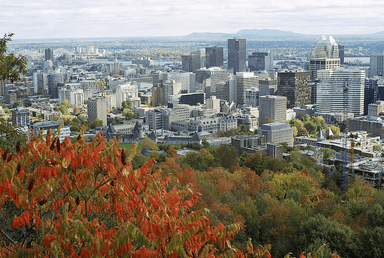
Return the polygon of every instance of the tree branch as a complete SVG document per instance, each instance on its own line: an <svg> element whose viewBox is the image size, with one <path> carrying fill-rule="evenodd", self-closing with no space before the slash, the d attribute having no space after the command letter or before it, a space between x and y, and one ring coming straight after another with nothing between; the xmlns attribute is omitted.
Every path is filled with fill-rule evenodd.
<svg viewBox="0 0 384 258"><path fill-rule="evenodd" d="M18 245L3 231L0 227L0 231L14 246Z"/></svg>

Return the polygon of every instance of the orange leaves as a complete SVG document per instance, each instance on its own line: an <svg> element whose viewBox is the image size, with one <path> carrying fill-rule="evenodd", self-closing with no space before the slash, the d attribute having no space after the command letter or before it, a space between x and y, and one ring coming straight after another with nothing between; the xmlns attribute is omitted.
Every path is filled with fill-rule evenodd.
<svg viewBox="0 0 384 258"><path fill-rule="evenodd" d="M50 247L51 243L56 240L56 236L52 235L45 235L43 239L43 241L46 247Z"/></svg>
<svg viewBox="0 0 384 258"><path fill-rule="evenodd" d="M7 161L1 160L7 167L10 159L14 167L8 169L9 173L0 178L0 202L7 201L21 210L21 215L16 217L12 210L7 211L14 218L7 232L11 235L17 235L21 227L30 226L36 234L42 235L42 241L32 241L37 237L31 236L24 239L22 235L16 237L35 249L38 256L54 256L54 252L66 253L71 257L102 257L113 256L142 257L177 256L181 254L197 256L203 247L207 255L215 254L214 241L222 243L230 240L237 231L220 226L216 228L211 227L206 215L207 211L191 212L198 199L198 195L192 188L196 179L196 172L182 168L171 159L165 168L169 174L173 174L182 184L169 185L171 176L163 176L160 170L153 170L154 158L136 170L132 170L131 156L127 157L123 151L117 149L117 141L108 143L99 135L92 143L86 144L82 138L73 144L68 138L62 143L49 134L44 141L41 136L33 138L25 148L25 152L14 156L4 155ZM175 248L169 248L169 240L178 235L179 242ZM13 245L11 250L16 251L21 246ZM12 185L15 178L22 183ZM171 148L170 157L175 154ZM55 248L49 248L53 242Z"/></svg>
<svg viewBox="0 0 384 258"><path fill-rule="evenodd" d="M14 219L11 225L12 228L22 227L23 226L29 226L30 224L30 215L27 213L23 213L23 214L19 216Z"/></svg>

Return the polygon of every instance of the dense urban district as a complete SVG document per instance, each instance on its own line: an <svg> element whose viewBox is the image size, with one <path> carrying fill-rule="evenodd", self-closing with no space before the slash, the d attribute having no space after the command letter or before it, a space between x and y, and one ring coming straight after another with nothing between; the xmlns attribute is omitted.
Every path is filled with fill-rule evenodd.
<svg viewBox="0 0 384 258"><path fill-rule="evenodd" d="M281 35L258 37L248 32L236 35L196 33L183 37L159 38L125 38L13 40L13 34L6 34L0 41L0 208L0 257L291 257L384 257L384 193L382 189L384 168L383 152L384 122L384 36L325 36Z"/></svg>

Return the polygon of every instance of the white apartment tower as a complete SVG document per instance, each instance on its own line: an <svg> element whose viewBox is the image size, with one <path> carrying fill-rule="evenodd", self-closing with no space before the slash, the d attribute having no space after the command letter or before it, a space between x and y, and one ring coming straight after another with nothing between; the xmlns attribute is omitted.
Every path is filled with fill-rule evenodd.
<svg viewBox="0 0 384 258"><path fill-rule="evenodd" d="M138 97L138 89L137 85L126 83L127 84L122 84L117 86L116 89L116 104L117 108L121 108L122 106L122 102L128 100L136 100Z"/></svg>
<svg viewBox="0 0 384 258"><path fill-rule="evenodd" d="M343 89L346 84L349 88L348 93L348 98L347 113L353 113L355 117L360 116L364 114L364 94L365 72L364 70L341 68L343 67L338 67L331 70L321 70L317 71L317 77L319 81L317 84L316 104L316 111L320 113L340 113L344 112Z"/></svg>

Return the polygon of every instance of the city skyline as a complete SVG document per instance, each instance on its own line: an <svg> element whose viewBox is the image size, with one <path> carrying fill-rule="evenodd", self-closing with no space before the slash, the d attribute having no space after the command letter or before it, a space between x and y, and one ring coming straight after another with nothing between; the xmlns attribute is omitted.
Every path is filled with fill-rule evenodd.
<svg viewBox="0 0 384 258"><path fill-rule="evenodd" d="M384 2L372 0L368 1L305 1L284 1L278 0L266 2L258 2L247 0L235 4L229 1L203 1L199 0L192 3L184 0L174 1L162 1L146 0L138 2L118 0L107 4L103 1L58 1L44 0L39 2L22 0L8 1L3 1L0 10L0 30L3 33L14 32L17 39L56 38L128 37L171 36L183 36L194 32L233 33L243 29L275 29L304 34L324 34L328 35L353 34L366 34L380 32L384 30L380 24L384 24L384 19L381 15L384 10Z"/></svg>

